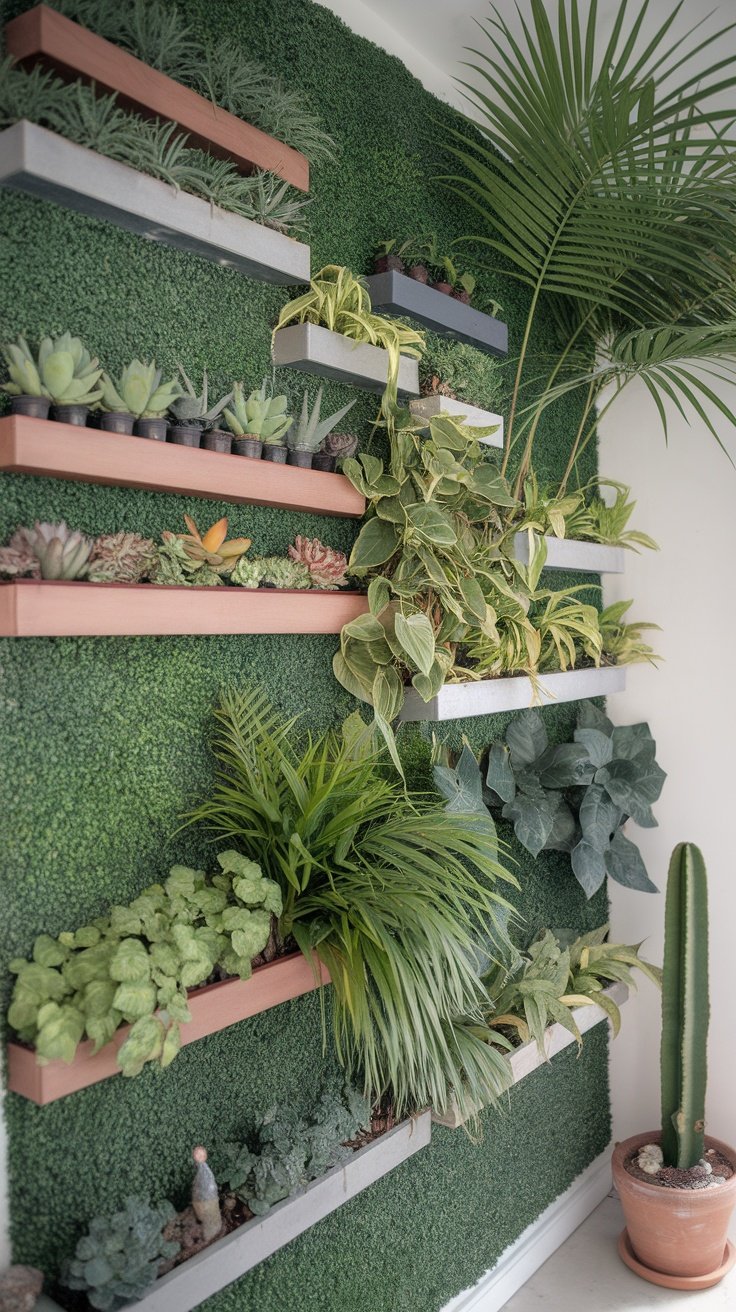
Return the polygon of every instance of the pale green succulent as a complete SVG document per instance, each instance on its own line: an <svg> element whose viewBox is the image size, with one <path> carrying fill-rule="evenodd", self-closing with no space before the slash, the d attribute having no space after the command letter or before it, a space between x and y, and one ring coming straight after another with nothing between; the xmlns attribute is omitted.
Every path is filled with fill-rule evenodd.
<svg viewBox="0 0 736 1312"><path fill-rule="evenodd" d="M242 383L234 383L232 409L225 408L224 416L229 428L237 437L252 436L260 439L267 444L280 444L293 422L293 418L286 413L288 399L285 395L267 396L267 381L265 378L260 388L254 390L245 399Z"/></svg>
<svg viewBox="0 0 736 1312"><path fill-rule="evenodd" d="M21 527L14 535L12 543L16 548L25 549L37 559L41 576L45 580L69 580L81 579L87 575L90 556L94 545L92 540L78 531L72 531L64 521L53 523L37 521L33 528Z"/></svg>
<svg viewBox="0 0 736 1312"><path fill-rule="evenodd" d="M231 582L246 588L258 588L262 582L275 588L301 590L313 586L310 572L306 564L283 557L248 558L242 555L231 576Z"/></svg>
<svg viewBox="0 0 736 1312"><path fill-rule="evenodd" d="M102 373L98 359L90 356L80 339L66 332L57 338L45 337L41 340L36 360L24 337L19 337L18 343L5 343L1 349L10 375L9 380L1 384L3 390L10 395L44 396L58 405L67 404L91 405L100 399L102 392L96 386Z"/></svg>
<svg viewBox="0 0 736 1312"><path fill-rule="evenodd" d="M218 401L215 405L208 409L208 380L206 368L203 372L202 393L198 396L181 363L177 367L186 387L186 392L181 393L169 406L169 412L177 424L205 428L210 427L234 397L232 390Z"/></svg>
<svg viewBox="0 0 736 1312"><path fill-rule="evenodd" d="M314 453L318 451L327 435L332 431L343 417L355 404L354 400L320 422L320 412L323 390L320 385L310 416L308 392L305 388L302 408L298 424L289 431L288 445L293 450L302 450Z"/></svg>
<svg viewBox="0 0 736 1312"><path fill-rule="evenodd" d="M92 1217L87 1234L79 1238L73 1259L64 1264L61 1280L68 1289L84 1291L91 1306L104 1312L111 1312L141 1298L155 1282L161 1261L176 1258L181 1248L180 1241L165 1239L164 1229L176 1216L171 1202L164 1201L151 1205L147 1199L130 1196L126 1199L123 1210L112 1215Z"/></svg>
<svg viewBox="0 0 736 1312"><path fill-rule="evenodd" d="M102 374L101 408L108 412L120 412L132 414L137 418L162 418L172 404L181 394L181 387L175 379L161 383L161 370L156 368L155 362L148 363L135 359L125 367L117 381L113 381L107 371Z"/></svg>

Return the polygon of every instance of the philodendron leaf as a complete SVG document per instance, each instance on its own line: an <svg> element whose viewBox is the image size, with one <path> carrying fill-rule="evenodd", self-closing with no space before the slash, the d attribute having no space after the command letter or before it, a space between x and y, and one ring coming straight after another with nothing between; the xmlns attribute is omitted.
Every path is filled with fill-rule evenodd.
<svg viewBox="0 0 736 1312"><path fill-rule="evenodd" d="M609 876L624 886L643 892L658 892L657 888L648 877L640 852L636 845L624 836L620 829L616 834L605 857L606 869Z"/></svg>
<svg viewBox="0 0 736 1312"><path fill-rule="evenodd" d="M602 854L608 849L613 834L618 828L623 818L623 812L611 799L601 785L593 784L586 790L579 810L579 820L583 833L583 837L587 844Z"/></svg>
<svg viewBox="0 0 736 1312"><path fill-rule="evenodd" d="M375 676L372 687L372 702L378 716L389 725L395 718L401 707L404 697L404 689L397 671L391 666L380 667Z"/></svg>
<svg viewBox="0 0 736 1312"><path fill-rule="evenodd" d="M533 709L524 712L512 720L507 730L506 739L511 755L511 763L515 771L531 764L545 751L548 745L548 736L540 712Z"/></svg>
<svg viewBox="0 0 736 1312"><path fill-rule="evenodd" d="M426 703L439 693L444 683L446 671L444 666L439 660L435 659L427 676L419 671L412 677L412 685Z"/></svg>
<svg viewBox="0 0 736 1312"><path fill-rule="evenodd" d="M596 707L592 701L584 701L579 706L577 723L579 728L590 728L599 730L608 736L612 735L614 728L613 724L603 711Z"/></svg>
<svg viewBox="0 0 736 1312"><path fill-rule="evenodd" d="M423 541L430 545L441 546L453 546L457 540L457 536L448 516L434 504L419 503L407 507L406 513L410 525Z"/></svg>
<svg viewBox="0 0 736 1312"><path fill-rule="evenodd" d="M503 818L512 821L517 839L534 857L538 856L545 846L553 826L555 809L549 801L530 798L518 792L513 802L505 804L502 811Z"/></svg>
<svg viewBox="0 0 736 1312"><path fill-rule="evenodd" d="M615 760L595 773L595 782L602 785L615 803L628 815L645 827L652 827L656 823L651 813L651 804L659 798L666 775L656 761L636 760Z"/></svg>
<svg viewBox="0 0 736 1312"><path fill-rule="evenodd" d="M368 602L370 611L373 616L379 615L383 609L387 606L390 600L390 589L388 580L381 575L371 580L367 592Z"/></svg>
<svg viewBox="0 0 736 1312"><path fill-rule="evenodd" d="M426 615L419 613L407 616L396 612L394 627L396 637L413 665L423 674L429 675L435 658L435 641L434 632L430 621Z"/></svg>
<svg viewBox="0 0 736 1312"><path fill-rule="evenodd" d="M602 852L595 848L583 839L573 849L571 855L571 863L574 872L588 899L603 885L607 871L606 862Z"/></svg>
<svg viewBox="0 0 736 1312"><path fill-rule="evenodd" d="M353 547L350 559L350 573L360 573L385 563L395 553L400 541L400 537L393 525L385 520L375 518L365 523Z"/></svg>
<svg viewBox="0 0 736 1312"><path fill-rule="evenodd" d="M591 728L577 728L574 733L574 740L585 748L590 762L596 769L608 764L612 759L614 754L612 737L597 729Z"/></svg>
<svg viewBox="0 0 736 1312"><path fill-rule="evenodd" d="M566 743L548 748L536 762L540 782L544 788L559 789L590 783L593 778L594 768L588 757L587 749L583 745L575 743Z"/></svg>
<svg viewBox="0 0 736 1312"><path fill-rule="evenodd" d="M477 812L488 815L483 799L482 779L478 763L472 749L466 744L454 768L435 764L433 771L434 782L438 790L447 800L446 809L450 812L470 813Z"/></svg>
<svg viewBox="0 0 736 1312"><path fill-rule="evenodd" d="M500 743L495 743L490 746L486 779L486 784L505 803L513 802L516 794L516 784L513 771L511 767L509 748Z"/></svg>
<svg viewBox="0 0 736 1312"><path fill-rule="evenodd" d="M471 616L481 621L485 621L487 609L486 600L481 587L476 578L460 576L458 580L459 586L465 605Z"/></svg>

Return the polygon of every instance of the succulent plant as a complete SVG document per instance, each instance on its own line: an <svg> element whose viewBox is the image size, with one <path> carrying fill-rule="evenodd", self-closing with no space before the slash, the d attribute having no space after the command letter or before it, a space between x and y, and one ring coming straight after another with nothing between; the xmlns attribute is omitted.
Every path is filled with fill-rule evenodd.
<svg viewBox="0 0 736 1312"><path fill-rule="evenodd" d="M102 372L96 357L91 357L80 339L66 332L57 338L46 337L40 342L37 361L23 337L19 337L17 344L7 342L1 349L11 378L0 385L9 395L27 395L48 397L56 404L70 404L91 405L100 399L102 392L96 387Z"/></svg>
<svg viewBox="0 0 736 1312"><path fill-rule="evenodd" d="M181 388L176 379L161 383L161 370L156 368L155 362L148 363L135 359L124 368L117 381L113 380L107 372L103 372L100 408L109 412L120 412L132 414L137 418L159 418L164 416L176 398L181 395Z"/></svg>
<svg viewBox="0 0 736 1312"><path fill-rule="evenodd" d="M66 1264L60 1280L68 1289L84 1291L91 1306L104 1312L110 1312L140 1298L155 1282L161 1261L175 1257L181 1248L177 1242L164 1240L163 1227L176 1216L173 1206L166 1200L152 1206L147 1200L137 1197L128 1197L122 1210L110 1216L95 1216L90 1223L88 1233L78 1240L74 1258Z"/></svg>
<svg viewBox="0 0 736 1312"><path fill-rule="evenodd" d="M324 440L340 420L355 404L354 399L335 413L320 421L320 413L323 389L320 385L310 416L309 409L309 399L307 390L304 391L302 409L298 423L289 430L288 445L293 450L302 450L314 453L320 449Z"/></svg>
<svg viewBox="0 0 736 1312"><path fill-rule="evenodd" d="M325 437L321 449L324 453L337 459L339 465L343 460L354 457L358 449L358 437L352 434L331 432Z"/></svg>
<svg viewBox="0 0 736 1312"><path fill-rule="evenodd" d="M288 548L290 559L306 565L310 573L313 586L327 590L335 590L346 583L347 559L343 553L325 545L317 538L311 539L297 534L294 545Z"/></svg>
<svg viewBox="0 0 736 1312"><path fill-rule="evenodd" d="M93 548L93 541L78 531L72 531L64 521L55 524L37 520L33 528L21 527L13 536L10 545L14 550L32 554L37 559L41 577L46 580L71 580L80 579L87 576L89 559Z"/></svg>
<svg viewBox="0 0 736 1312"><path fill-rule="evenodd" d="M254 390L245 399L242 383L235 383L233 389L233 407L224 409L224 416L230 430L238 437L249 436L257 437L267 444L280 444L294 421L286 412L288 400L285 395L267 395L267 379L264 380L260 388Z"/></svg>
<svg viewBox="0 0 736 1312"><path fill-rule="evenodd" d="M301 562L282 557L271 557L250 559L242 555L231 576L232 582L246 588L257 588L262 583L276 588L302 590L313 586L312 578L308 567Z"/></svg>
<svg viewBox="0 0 736 1312"><path fill-rule="evenodd" d="M35 554L24 542L14 545L19 536L17 532L8 545L0 549L0 576L7 578L22 577L32 577L39 578L41 574L39 561Z"/></svg>
<svg viewBox="0 0 736 1312"><path fill-rule="evenodd" d="M193 559L188 555L184 544L177 535L171 534L157 548L156 557L149 571L149 581L153 584L161 586L219 586L224 584L225 578L209 566Z"/></svg>
<svg viewBox="0 0 736 1312"><path fill-rule="evenodd" d="M195 569L206 566L220 575L230 574L239 560L250 547L252 539L242 538L227 540L228 519L223 517L209 528L202 537L199 532L196 523L186 514L184 519L189 531L185 534L173 534L165 531L162 536L165 543L169 543L175 538L181 542L187 557Z"/></svg>
<svg viewBox="0 0 736 1312"><path fill-rule="evenodd" d="M183 367L180 363L178 369L187 391L180 394L169 406L169 413L178 425L205 428L210 427L234 397L232 390L218 401L215 405L208 409L208 380L206 368L203 372L202 392L198 395Z"/></svg>
<svg viewBox="0 0 736 1312"><path fill-rule="evenodd" d="M96 539L90 556L88 577L91 582L119 582L136 583L147 577L149 570L153 567L156 557L156 546L152 540L132 532L122 531L114 534L102 535Z"/></svg>

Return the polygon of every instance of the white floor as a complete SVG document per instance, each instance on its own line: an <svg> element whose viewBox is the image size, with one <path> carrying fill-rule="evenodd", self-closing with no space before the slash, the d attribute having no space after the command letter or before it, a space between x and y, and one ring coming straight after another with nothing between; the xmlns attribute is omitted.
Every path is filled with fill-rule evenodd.
<svg viewBox="0 0 736 1312"><path fill-rule="evenodd" d="M626 1268L617 1255L616 1243L623 1226L620 1204L615 1196L609 1196L535 1274L527 1284L505 1305L504 1312L592 1312L646 1312L650 1309L672 1312L718 1312L722 1309L736 1310L736 1267L720 1284L711 1290L693 1293L667 1291L641 1280ZM731 1237L736 1239L736 1227Z"/></svg>

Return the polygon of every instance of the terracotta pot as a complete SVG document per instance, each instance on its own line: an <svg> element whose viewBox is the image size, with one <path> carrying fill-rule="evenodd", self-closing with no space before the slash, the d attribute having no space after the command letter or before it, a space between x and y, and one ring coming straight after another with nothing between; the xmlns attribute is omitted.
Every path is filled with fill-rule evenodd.
<svg viewBox="0 0 736 1312"><path fill-rule="evenodd" d="M41 396L34 396L23 394L11 397L11 413L41 419L48 419L50 404L50 400Z"/></svg>
<svg viewBox="0 0 736 1312"><path fill-rule="evenodd" d="M104 431L125 435L132 435L134 423L134 416L126 412L103 412L100 416L99 423L100 429Z"/></svg>
<svg viewBox="0 0 736 1312"><path fill-rule="evenodd" d="M378 274L393 271L400 273L404 271L404 264L400 257L389 254L387 255L379 256L374 259L374 273Z"/></svg>
<svg viewBox="0 0 736 1312"><path fill-rule="evenodd" d="M201 441L202 434L201 429L197 424L190 425L173 425L169 427L168 440L170 443L195 448L199 448Z"/></svg>
<svg viewBox="0 0 736 1312"><path fill-rule="evenodd" d="M431 287L435 290L449 296L452 294L453 289L451 284L443 281L439 281L437 282L432 282Z"/></svg>
<svg viewBox="0 0 736 1312"><path fill-rule="evenodd" d="M164 418L139 418L135 424L135 435L145 439L165 442L167 437L168 421Z"/></svg>
<svg viewBox="0 0 736 1312"><path fill-rule="evenodd" d="M410 266L406 271L407 275L411 278L423 284L427 284L429 280L429 275L427 267L420 263Z"/></svg>
<svg viewBox="0 0 736 1312"><path fill-rule="evenodd" d="M706 1277L723 1267L730 1218L736 1203L736 1173L722 1186L696 1190L672 1189L637 1179L626 1170L624 1164L633 1151L648 1143L659 1143L660 1133L653 1131L632 1137L616 1145L612 1159L613 1180L622 1203L631 1250L643 1269L638 1272L646 1278L646 1268L650 1269L655 1283L681 1288L682 1279ZM706 1135L706 1147L716 1149L736 1168L736 1150L715 1138Z"/></svg>

